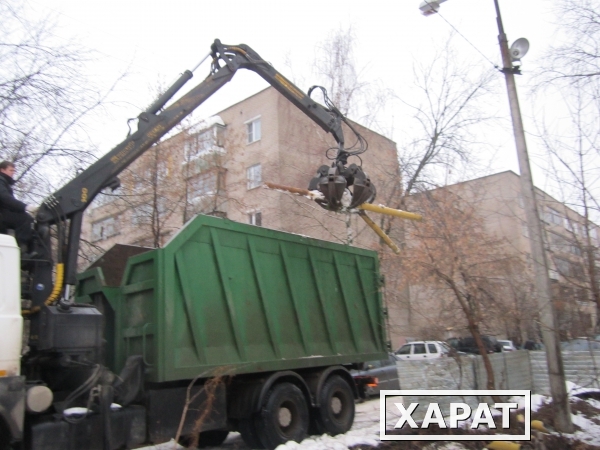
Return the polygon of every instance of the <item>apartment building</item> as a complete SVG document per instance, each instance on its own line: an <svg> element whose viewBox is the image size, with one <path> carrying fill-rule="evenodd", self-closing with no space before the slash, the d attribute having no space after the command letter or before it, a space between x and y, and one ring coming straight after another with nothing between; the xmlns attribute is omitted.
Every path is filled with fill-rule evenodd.
<svg viewBox="0 0 600 450"><path fill-rule="evenodd" d="M598 291L598 276L600 264L600 228L572 209L537 188L537 200L543 225L550 276L553 286L553 297L561 334L564 338L591 335L597 320L597 311L594 298ZM517 320L523 320L519 336L515 336L513 318L508 320L495 312L489 323L489 332L496 335L520 340L540 338L536 322L537 306L533 295L531 277L531 254L529 236L520 188L520 178L512 170L435 189L453 193L477 210L487 233L502 239L508 252L522 259L525 268L521 278L527 281L519 300ZM452 336L469 334L464 327L456 326L448 310L443 305L448 292L428 286L411 286L406 290L407 302L398 302L396 309L393 304L390 311L394 341L400 343L405 338L447 338ZM434 336L424 336L433 329L438 333ZM447 332L440 336L439 329L443 329Z"/></svg>
<svg viewBox="0 0 600 450"><path fill-rule="evenodd" d="M335 142L332 136L324 131L273 88L270 87L219 112L209 119L174 134L149 150L121 175L121 188L114 193L106 192L99 195L86 213L83 228L85 263L92 260L117 243L154 247L160 247L191 218L200 213L215 215L227 219L367 248L379 248L379 238L356 216L328 212L310 200L277 191L267 190L262 186L266 181L305 189L320 166L331 163L327 156L335 155ZM379 202L384 203L400 180L396 144L368 128L353 124L367 141L370 149L359 158L351 158L348 162L361 163L377 189ZM357 139L346 126L344 131L347 142L352 143Z"/></svg>

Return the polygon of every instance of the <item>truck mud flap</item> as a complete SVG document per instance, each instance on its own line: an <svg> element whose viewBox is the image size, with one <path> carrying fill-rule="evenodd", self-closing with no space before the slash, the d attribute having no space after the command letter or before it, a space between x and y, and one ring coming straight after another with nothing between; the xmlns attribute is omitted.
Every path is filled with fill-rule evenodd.
<svg viewBox="0 0 600 450"><path fill-rule="evenodd" d="M175 436L186 401L187 387L175 387L158 389L148 391L148 416L149 438L152 443L166 442ZM182 431L182 436L190 435L195 428L198 432L209 430L222 429L227 428L226 389L225 384L218 385L207 402L207 394L202 385L195 386L191 389L190 398L194 398L189 407ZM209 406L211 410L204 415L204 409ZM200 419L203 423L195 423Z"/></svg>
<svg viewBox="0 0 600 450"><path fill-rule="evenodd" d="M57 414L50 417L46 416L38 418L34 423L28 424L29 431L27 434L29 438L25 448L33 450L104 450L103 426L100 414L92 414L76 424L67 422L61 416ZM121 410L110 412L112 436L112 449L131 448L143 444L146 440L146 409L142 406L130 406Z"/></svg>
<svg viewBox="0 0 600 450"><path fill-rule="evenodd" d="M0 433L5 430L3 423L6 427L6 430L12 438L16 440L21 439L23 430L23 425L25 414L25 377L21 376L13 376L0 378ZM0 436L0 447L6 440L6 436Z"/></svg>

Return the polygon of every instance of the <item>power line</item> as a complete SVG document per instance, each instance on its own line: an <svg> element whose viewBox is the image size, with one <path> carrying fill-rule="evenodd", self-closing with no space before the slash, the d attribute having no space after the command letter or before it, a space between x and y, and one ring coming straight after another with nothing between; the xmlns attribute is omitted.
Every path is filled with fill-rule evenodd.
<svg viewBox="0 0 600 450"><path fill-rule="evenodd" d="M145 71L153 70L134 60L128 60L110 53L94 48L93 51L98 54L111 59L125 63L132 67L136 67ZM72 22L77 22L76 18L66 13L61 9L57 9L44 3L34 0L29 0L29 2L38 6L38 7L54 13L67 19ZM115 40L119 37L109 32L94 25L90 25L95 33L107 36ZM52 30L48 30L48 33L57 38L66 42L70 42L73 38L68 38L56 33L54 29ZM152 52L136 46L136 53L140 51L150 56Z"/></svg>
<svg viewBox="0 0 600 450"><path fill-rule="evenodd" d="M437 10L437 15L440 17L455 31L470 45L487 61L495 68L498 69L499 66L491 60L464 35L451 23L442 15Z"/></svg>

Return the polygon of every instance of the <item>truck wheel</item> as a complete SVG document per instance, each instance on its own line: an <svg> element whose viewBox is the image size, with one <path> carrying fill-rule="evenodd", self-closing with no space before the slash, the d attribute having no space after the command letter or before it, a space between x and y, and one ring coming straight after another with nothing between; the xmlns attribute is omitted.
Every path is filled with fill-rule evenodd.
<svg viewBox="0 0 600 450"><path fill-rule="evenodd" d="M355 411L355 407L353 391L346 381L340 376L334 375L326 381L321 391L319 401L319 406L316 411L316 423L319 433L326 433L332 435L342 434L348 431L351 427L353 423Z"/></svg>
<svg viewBox="0 0 600 450"><path fill-rule="evenodd" d="M218 446L224 442L230 432L226 430L210 430L199 433L198 448L202 448Z"/></svg>
<svg viewBox="0 0 600 450"><path fill-rule="evenodd" d="M301 390L293 384L285 382L277 385L269 391L260 413L257 418L256 427L262 442L267 449L274 449L279 445L291 441L299 442L306 437L309 424L309 413L307 404L304 396Z"/></svg>
<svg viewBox="0 0 600 450"><path fill-rule="evenodd" d="M246 419L241 419L238 424L238 430L241 434L242 438L246 445L252 449L263 449L265 448L260 439L258 433L256 429L255 422L258 419L254 416Z"/></svg>

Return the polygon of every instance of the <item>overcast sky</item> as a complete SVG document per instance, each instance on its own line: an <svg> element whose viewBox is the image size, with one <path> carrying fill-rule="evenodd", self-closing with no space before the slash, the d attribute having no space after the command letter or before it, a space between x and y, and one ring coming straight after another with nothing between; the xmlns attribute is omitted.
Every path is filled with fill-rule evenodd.
<svg viewBox="0 0 600 450"><path fill-rule="evenodd" d="M227 2L180 0L161 1L113 0L86 2L71 0L29 0L33 12L40 15L55 14L61 26L55 32L59 39L75 38L80 44L96 51L96 62L90 66L91 75L98 83L108 86L125 70L129 74L111 98L116 104L101 119L89 124L91 134L105 153L122 140L127 130L125 119L135 116L154 99L150 87L170 83L184 70L192 67L209 52L211 44L216 37L226 44L246 43L305 90L315 82L311 67L317 45L336 29L353 27L357 41L356 58L365 80L379 82L403 98L409 99L413 62L429 62L454 27L463 36L455 36L452 41L460 57L469 58L476 65L489 66L500 63L494 5L492 0L449 0L441 6L441 15L422 17L418 8L420 0L349 2L329 2L310 0L291 2L268 0L247 1L231 0ZM531 77L550 41L556 37L551 0L500 0L504 23L509 42L526 36L532 47L523 61L523 75L517 79L527 130L534 128L528 117L532 115L527 92ZM196 117L208 116L268 86L254 73L240 71L230 83L202 106ZM501 150L492 166L495 171L510 169L517 171L514 143L510 134L506 96L502 74L498 72L498 102L490 107L506 119L498 125L496 139ZM390 109L387 126L396 141L401 141L404 133L402 116ZM190 87L207 75L209 65L204 65L196 73ZM536 153L535 144L530 140L531 152Z"/></svg>

